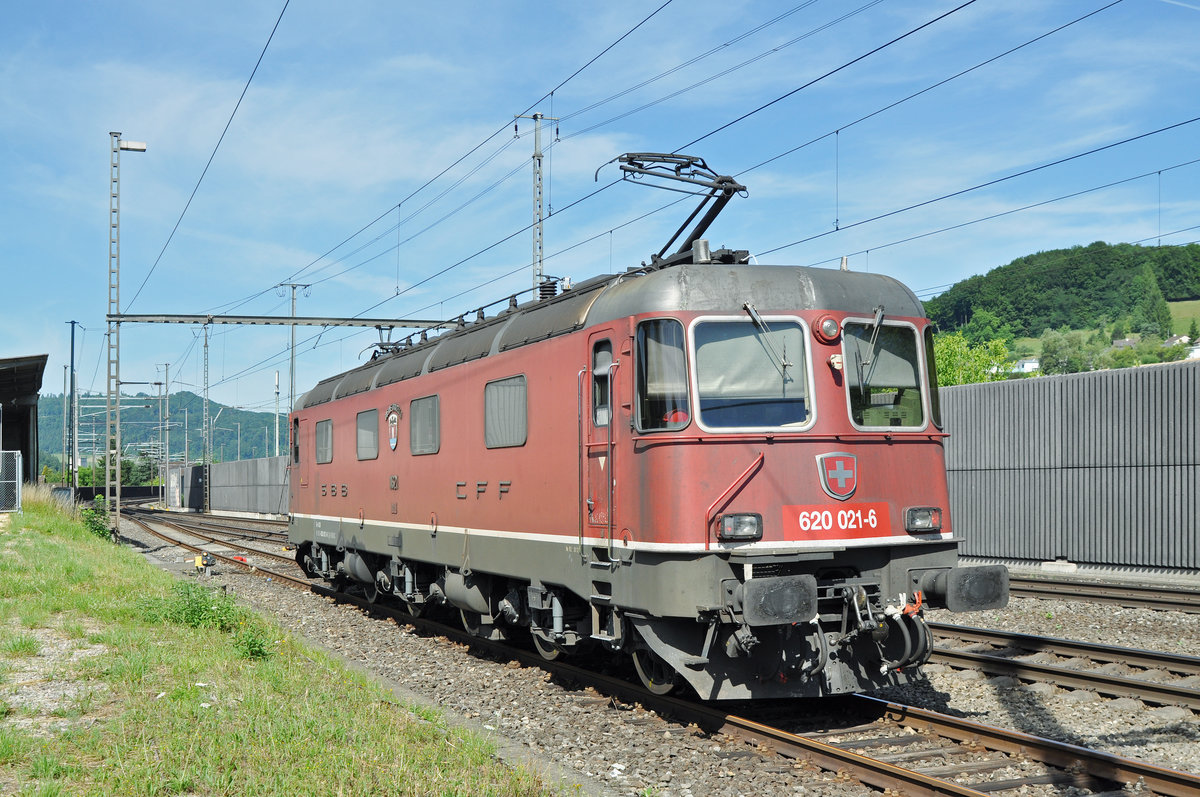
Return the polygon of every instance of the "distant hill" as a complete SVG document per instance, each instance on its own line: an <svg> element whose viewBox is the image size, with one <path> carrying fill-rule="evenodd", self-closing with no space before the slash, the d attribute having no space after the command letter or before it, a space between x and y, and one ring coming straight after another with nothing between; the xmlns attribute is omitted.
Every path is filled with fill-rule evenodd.
<svg viewBox="0 0 1200 797"><path fill-rule="evenodd" d="M241 458L246 459L274 455L275 416L270 412L256 412L229 407L210 400L209 415L217 420L213 435L213 455L218 462L237 459L240 427ZM173 462L183 453L186 436L188 460L199 460L203 452L201 429L203 414L203 397L186 391L170 395L171 426L169 443ZM159 439L159 400L157 396L141 393L136 396L122 396L122 442L127 458L135 458L137 446L157 443ZM63 395L41 395L38 404L38 436L40 453L59 457L63 448L63 418L65 402ZM80 454L87 456L92 450L91 435L103 435L105 419L103 395L80 396ZM286 452L287 416L282 413L279 425L279 452ZM103 442L96 444L96 450L102 450Z"/></svg>
<svg viewBox="0 0 1200 797"><path fill-rule="evenodd" d="M1158 326L1166 301L1200 299L1200 244L1155 247L1097 242L1089 245L1035 253L955 284L949 290L925 303L926 312L942 332L962 328L981 310L993 314L1017 336L1039 336L1047 329L1093 329L1102 324L1127 319L1133 331Z"/></svg>

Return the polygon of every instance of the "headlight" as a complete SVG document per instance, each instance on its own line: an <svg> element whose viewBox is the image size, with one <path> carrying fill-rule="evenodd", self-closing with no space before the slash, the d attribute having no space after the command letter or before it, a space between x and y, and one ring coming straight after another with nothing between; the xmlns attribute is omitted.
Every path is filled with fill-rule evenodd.
<svg viewBox="0 0 1200 797"><path fill-rule="evenodd" d="M942 527L942 510L937 507L910 507L905 509L905 529L909 532L927 532L940 531Z"/></svg>
<svg viewBox="0 0 1200 797"><path fill-rule="evenodd" d="M741 541L762 539L762 520L761 515L754 513L720 515L718 519L718 539L726 541Z"/></svg>
<svg viewBox="0 0 1200 797"><path fill-rule="evenodd" d="M818 319L816 324L813 329L815 336L822 342L827 344L836 341L840 333L840 326L837 320L833 317L829 315L825 315Z"/></svg>

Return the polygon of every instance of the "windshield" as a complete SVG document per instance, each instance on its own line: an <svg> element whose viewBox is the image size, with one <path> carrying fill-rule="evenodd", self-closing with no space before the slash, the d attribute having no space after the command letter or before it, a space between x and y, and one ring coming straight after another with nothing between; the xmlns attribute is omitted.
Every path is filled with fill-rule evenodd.
<svg viewBox="0 0 1200 797"><path fill-rule="evenodd" d="M809 422L811 415L805 330L797 320L758 316L754 311L753 317L740 320L699 322L694 326L695 364L700 420L708 428L770 428L803 426Z"/></svg>
<svg viewBox="0 0 1200 797"><path fill-rule="evenodd" d="M843 328L844 364L852 420L856 425L866 427L922 427L924 422L916 331L912 326L871 321L846 321Z"/></svg>

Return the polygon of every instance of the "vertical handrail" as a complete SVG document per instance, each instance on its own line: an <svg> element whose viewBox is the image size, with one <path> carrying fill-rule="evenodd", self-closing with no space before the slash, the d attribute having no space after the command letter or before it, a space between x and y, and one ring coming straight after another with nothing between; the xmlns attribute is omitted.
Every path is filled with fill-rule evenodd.
<svg viewBox="0 0 1200 797"><path fill-rule="evenodd" d="M583 401L583 375L588 372L589 368L582 368L577 375L577 426L578 448L578 494L577 498L579 551L582 563L586 563L587 558L584 552L584 514L583 510L584 496L586 492L585 471L586 448L585 441L586 431Z"/></svg>
<svg viewBox="0 0 1200 797"><path fill-rule="evenodd" d="M620 363L615 359L608 367L608 405L607 444L608 474L606 478L607 484L607 511L608 555L610 566L613 560L614 550L614 541L615 489L614 432L614 421L616 413L616 406L614 401L615 373Z"/></svg>
<svg viewBox="0 0 1200 797"><path fill-rule="evenodd" d="M744 485L750 475L761 465L765 458L765 454L762 451L746 470L741 473L733 482L708 508L705 515L705 550L709 550L711 542L711 525L716 507L724 501L737 489Z"/></svg>

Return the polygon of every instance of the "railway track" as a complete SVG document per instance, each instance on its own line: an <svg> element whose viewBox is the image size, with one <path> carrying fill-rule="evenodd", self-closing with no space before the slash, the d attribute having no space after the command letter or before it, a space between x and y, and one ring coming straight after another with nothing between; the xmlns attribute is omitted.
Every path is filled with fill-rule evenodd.
<svg viewBox="0 0 1200 797"><path fill-rule="evenodd" d="M1074 600L1123 606L1193 613L1200 613L1200 590L1162 586L1143 586L1130 584L1093 582L1076 579L1058 579L1010 575L1010 592L1011 596L1061 600Z"/></svg>
<svg viewBox="0 0 1200 797"><path fill-rule="evenodd" d="M555 677L590 687L581 700L606 702L629 713L630 722L656 722L658 716L698 725L710 733L722 734L725 755L765 755L787 763L788 767L814 767L834 772L890 794L917 795L969 795L1019 793L1037 785L1066 786L1103 793L1136 784L1159 795L1200 795L1200 776L920 709L861 696L839 702L835 708L820 711L819 729L788 728L789 716L814 714L811 702L799 713L793 704L783 713L776 704L766 708L750 706L746 717L693 701L651 694L630 680L599 674L560 660L547 662L534 652L470 636L458 628L427 618L416 618L397 608L334 592L298 575L292 558L266 552L156 517L148 521L139 516L129 519L166 542L211 554L215 559L299 589L309 590L481 651L488 655L547 670ZM265 567L205 549L214 544L246 550L247 555L272 559L273 567ZM201 543L188 542L152 529L150 522L169 526ZM846 714L856 717L848 725Z"/></svg>
<svg viewBox="0 0 1200 797"><path fill-rule="evenodd" d="M1200 712L1200 657L1187 656L938 623L928 623L937 642L931 661L960 669L973 669L995 676L1007 676L1028 682L1039 681L1074 689L1084 689L1112 698L1128 697L1153 705L1176 705Z"/></svg>
<svg viewBox="0 0 1200 797"><path fill-rule="evenodd" d="M236 539L255 540L276 544L286 544L288 540L286 530L276 531L238 524L227 519L216 519L208 516L172 515L169 522L178 527L190 528L202 532L213 532ZM262 521L255 520L246 522L262 525Z"/></svg>

